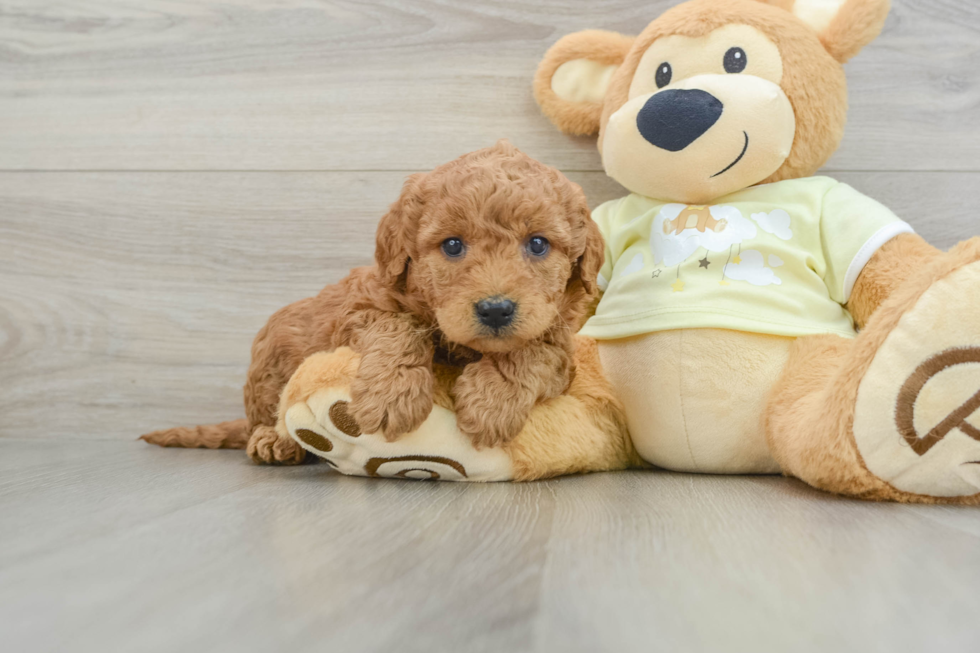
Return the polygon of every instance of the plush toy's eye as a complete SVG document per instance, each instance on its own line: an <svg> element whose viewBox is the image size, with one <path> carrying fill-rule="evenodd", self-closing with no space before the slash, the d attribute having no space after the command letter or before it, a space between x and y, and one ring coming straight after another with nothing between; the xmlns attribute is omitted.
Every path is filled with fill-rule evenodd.
<svg viewBox="0 0 980 653"><path fill-rule="evenodd" d="M662 88L669 84L672 78L672 68L670 64L664 61L658 68L655 80L658 88Z"/></svg>
<svg viewBox="0 0 980 653"><path fill-rule="evenodd" d="M465 250L465 246L461 238L456 237L452 237L443 241L441 245L441 249L446 256L453 258L461 256Z"/></svg>
<svg viewBox="0 0 980 653"><path fill-rule="evenodd" d="M727 51L724 57L724 67L727 72L733 74L741 73L747 67L747 56L743 49L737 47L733 47Z"/></svg>
<svg viewBox="0 0 980 653"><path fill-rule="evenodd" d="M527 249L532 255L540 257L545 255L549 250L550 245L548 240L546 238L539 236L535 236L530 238L527 244Z"/></svg>

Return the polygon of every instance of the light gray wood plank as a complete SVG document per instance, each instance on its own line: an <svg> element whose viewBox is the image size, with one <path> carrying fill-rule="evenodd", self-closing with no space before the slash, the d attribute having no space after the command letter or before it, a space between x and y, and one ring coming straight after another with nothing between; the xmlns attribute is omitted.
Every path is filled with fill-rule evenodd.
<svg viewBox="0 0 980 653"><path fill-rule="evenodd" d="M877 505L833 497L784 479L636 473L624 476L569 479L559 490L540 612L549 616L539 636L554 650L615 650L636 648L639 641L657 643L657 650L712 651L861 651L974 650L980 643L980 628L969 613L977 597L974 586L980 575L975 509L928 509L885 504Z"/></svg>
<svg viewBox="0 0 980 653"><path fill-rule="evenodd" d="M642 471L581 477L531 484L459 485L341 477L324 465L289 468L253 467L240 452L162 450L137 443L1 440L0 449L0 626L7 649L22 651L309 651L338 650L597 651L916 651L975 651L980 642L976 614L980 606L980 539L977 510L864 503L836 498L779 477L715 477Z"/></svg>
<svg viewBox="0 0 980 653"><path fill-rule="evenodd" d="M242 415L241 392L252 337L275 310L342 278L353 267L372 263L376 222L398 195L404 173L280 174L213 173L111 174L0 174L0 284L0 388L0 436L63 437L133 437L154 428L186 423L202 423ZM600 198L616 196L615 185L601 174L579 175Z"/></svg>
<svg viewBox="0 0 980 653"><path fill-rule="evenodd" d="M279 0L179 2L147 0L137 2L60 0L45 3L17 0L0 8L0 169L145 170L398 170L425 169L506 136L536 157L567 170L600 170L592 139L562 137L539 113L529 92L533 70L546 49L563 34L586 28L606 28L634 34L676 0L623 3L612 0L515 3L504 0L403 2L327 0ZM845 143L830 165L834 170L980 170L980 6L973 0L897 0L881 40L850 64L851 120Z"/></svg>
<svg viewBox="0 0 980 653"><path fill-rule="evenodd" d="M547 487L447 485L365 483L333 474L326 465L284 469L251 465L242 452L167 451L137 443L78 443L32 448L19 441L2 441L0 457L24 460L25 472L13 471L0 498L3 549L20 554L0 559L0 627L15 650L111 650L320 651L342 645L358 650L441 650L447 642L475 644L474 650L518 650L530 640L549 527L548 508L552 501ZM45 457L75 464L40 475L35 470Z"/></svg>
<svg viewBox="0 0 980 653"><path fill-rule="evenodd" d="M0 348L0 437L65 438L131 438L149 430L182 424L208 423L242 416L241 391L252 338L273 311L340 279L351 267L371 262L375 224L398 194L404 173L381 173L0 173L0 180ZM931 241L945 248L977 232L976 222L961 201L966 189L980 187L980 174L854 173L839 177L893 207ZM572 173L595 204L621 195L624 191L601 173Z"/></svg>

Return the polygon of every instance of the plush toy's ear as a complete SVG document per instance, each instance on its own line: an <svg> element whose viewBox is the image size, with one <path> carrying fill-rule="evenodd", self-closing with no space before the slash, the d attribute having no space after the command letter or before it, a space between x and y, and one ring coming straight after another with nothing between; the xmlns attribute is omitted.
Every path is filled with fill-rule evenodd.
<svg viewBox="0 0 980 653"><path fill-rule="evenodd" d="M790 8L793 13L817 32L821 41L830 54L838 61L844 63L857 54L880 34L890 9L891 0L794 0ZM769 4L787 6L786 0L763 0Z"/></svg>
<svg viewBox="0 0 980 653"><path fill-rule="evenodd" d="M590 135L599 132L603 101L612 75L623 61L631 47L634 39L614 32L599 30L587 30L566 35L550 48L539 65L534 79L534 96L544 114L563 132L578 135Z"/></svg>
<svg viewBox="0 0 980 653"><path fill-rule="evenodd" d="M375 257L381 280L386 286L397 288L402 282L415 248L415 239L424 205L424 199L420 188L426 175L421 172L408 177L403 186L399 199L391 205L387 214L382 218L377 229Z"/></svg>

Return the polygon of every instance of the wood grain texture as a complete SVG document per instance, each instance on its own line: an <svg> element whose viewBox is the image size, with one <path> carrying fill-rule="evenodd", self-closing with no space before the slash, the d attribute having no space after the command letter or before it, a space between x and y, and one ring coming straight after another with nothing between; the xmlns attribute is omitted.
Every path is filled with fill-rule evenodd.
<svg viewBox="0 0 980 653"><path fill-rule="evenodd" d="M601 172L593 142L561 136L541 117L530 95L530 77L544 50L564 33L597 26L633 34L676 0L476 0L10 0L0 4L0 630L4 650L21 651L565 651L980 651L980 522L974 509L867 504L837 499L787 479L632 472L520 485L430 484L340 477L323 465L284 469L252 466L241 452L163 450L128 441L148 429L241 416L241 389L252 336L274 310L371 261L375 225L407 175L506 137L533 156L571 173L595 205L625 192ZM980 8L975 0L896 0L883 37L848 67L852 107L848 135L827 170L891 207L936 245L947 247L979 231L971 201L980 183Z"/></svg>
<svg viewBox="0 0 980 653"><path fill-rule="evenodd" d="M372 263L376 223L399 192L404 173L9 173L0 175L0 252L0 369L0 436L132 438L148 430L183 423L204 423L242 414L241 391L253 336L275 310L342 278L352 267ZM617 196L622 191L603 174L577 174L597 200Z"/></svg>
<svg viewBox="0 0 980 653"><path fill-rule="evenodd" d="M976 615L980 607L980 534L974 509L869 504L839 499L780 477L715 477L649 472L606 474L530 484L461 485L341 477L324 465L285 469L250 465L241 452L160 450L132 442L63 443L5 440L0 443L0 621L6 649L17 651L411 651L790 651L920 651L973 652L980 644Z"/></svg>
<svg viewBox="0 0 980 653"><path fill-rule="evenodd" d="M209 423L242 416L241 391L253 336L275 310L340 279L352 267L371 263L375 225L389 203L397 197L404 173L0 173L0 252L0 343L0 437L83 438L131 438L149 430L183 424ZM980 187L979 173L848 173L839 177L892 207L931 241L945 248L977 232L975 219L961 207L964 189ZM572 173L595 204L625 193L602 173Z"/></svg>
<svg viewBox="0 0 980 653"><path fill-rule="evenodd" d="M534 68L546 49L562 35L588 27L635 33L677 0L547 0L543 2L420 0L415 2L331 0L111 0L12 1L0 6L0 170L424 170L506 136L535 157L566 170L600 170L592 140L560 136L537 110L529 89ZM830 164L832 170L980 170L980 5L974 0L896 0L882 38L849 65L852 111L846 142Z"/></svg>

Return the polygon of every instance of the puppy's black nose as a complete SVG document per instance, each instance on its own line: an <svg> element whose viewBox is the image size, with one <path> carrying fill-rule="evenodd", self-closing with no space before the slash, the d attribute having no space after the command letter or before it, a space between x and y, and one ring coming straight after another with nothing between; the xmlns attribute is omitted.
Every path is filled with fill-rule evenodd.
<svg viewBox="0 0 980 653"><path fill-rule="evenodd" d="M639 112L636 119L638 129L645 140L657 147L672 152L678 152L689 146L712 127L718 120L722 114L724 107L721 101L706 91L700 90L671 89L656 93L646 102Z"/></svg>
<svg viewBox="0 0 980 653"><path fill-rule="evenodd" d="M491 298L479 301L475 305L475 311L480 322L486 326L496 330L508 326L513 320L516 307L515 303L509 299Z"/></svg>

